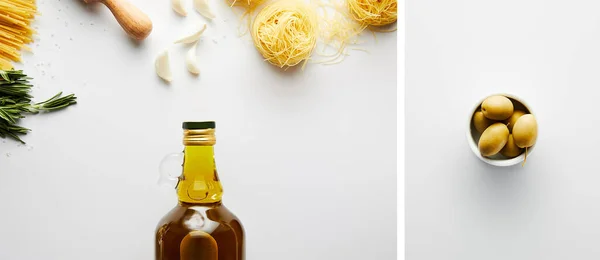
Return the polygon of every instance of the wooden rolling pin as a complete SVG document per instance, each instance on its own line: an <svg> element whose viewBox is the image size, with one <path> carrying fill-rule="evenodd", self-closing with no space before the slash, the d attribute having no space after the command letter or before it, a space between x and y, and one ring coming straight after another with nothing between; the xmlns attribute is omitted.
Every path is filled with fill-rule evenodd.
<svg viewBox="0 0 600 260"><path fill-rule="evenodd" d="M125 0L84 0L84 2L89 3L101 2L110 9L117 21L129 36L137 40L143 40L152 32L152 23L148 16L132 4Z"/></svg>

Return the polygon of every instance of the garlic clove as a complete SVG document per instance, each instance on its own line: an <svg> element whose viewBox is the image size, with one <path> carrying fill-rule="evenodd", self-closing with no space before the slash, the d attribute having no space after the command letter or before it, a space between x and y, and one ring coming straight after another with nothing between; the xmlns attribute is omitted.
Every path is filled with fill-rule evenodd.
<svg viewBox="0 0 600 260"><path fill-rule="evenodd" d="M198 75L200 72L199 67L197 62L196 51L197 44L196 42L193 46L187 53L185 63L186 61L186 66L189 72L193 74Z"/></svg>
<svg viewBox="0 0 600 260"><path fill-rule="evenodd" d="M168 50L164 50L158 55L155 61L155 67L157 75L161 78L167 82L171 82L172 80L172 75L170 67L169 55Z"/></svg>
<svg viewBox="0 0 600 260"><path fill-rule="evenodd" d="M202 34L206 29L207 25L206 24L202 24L204 25L201 25L201 29L194 33L190 35L184 37L174 42L175 44L182 43L192 43L197 42Z"/></svg>
<svg viewBox="0 0 600 260"><path fill-rule="evenodd" d="M203 16L209 19L213 19L216 17L215 15L208 4L208 0L194 0L194 6L197 12L201 14Z"/></svg>
<svg viewBox="0 0 600 260"><path fill-rule="evenodd" d="M183 6L181 0L172 0L172 9L180 15L183 16L187 16L187 12Z"/></svg>

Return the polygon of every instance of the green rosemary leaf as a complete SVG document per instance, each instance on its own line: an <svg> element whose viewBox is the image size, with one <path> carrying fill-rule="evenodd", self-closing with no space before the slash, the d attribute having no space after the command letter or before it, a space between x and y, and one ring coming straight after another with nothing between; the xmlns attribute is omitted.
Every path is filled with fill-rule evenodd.
<svg viewBox="0 0 600 260"><path fill-rule="evenodd" d="M11 124L15 124L16 122L15 118L14 118L6 111L0 108L0 118L5 120L6 121Z"/></svg>
<svg viewBox="0 0 600 260"><path fill-rule="evenodd" d="M8 72L4 71L5 70L0 70L0 77L4 79L6 81L11 81L10 77L9 76Z"/></svg>
<svg viewBox="0 0 600 260"><path fill-rule="evenodd" d="M22 139L13 132L7 132L6 134L16 140L23 144L26 144Z"/></svg>
<svg viewBox="0 0 600 260"><path fill-rule="evenodd" d="M59 92L59 93L49 99L45 101L34 104L34 106L42 106L46 104L50 103L59 98L62 94L62 92Z"/></svg>

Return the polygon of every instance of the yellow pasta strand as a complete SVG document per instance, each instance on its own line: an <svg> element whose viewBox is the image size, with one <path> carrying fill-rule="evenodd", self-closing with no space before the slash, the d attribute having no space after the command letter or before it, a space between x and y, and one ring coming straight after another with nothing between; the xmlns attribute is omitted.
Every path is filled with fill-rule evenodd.
<svg viewBox="0 0 600 260"><path fill-rule="evenodd" d="M251 22L255 12L259 6L264 4L269 0L225 0L231 8L237 7L242 8L243 12L240 17L240 24L238 27L238 31L240 36L244 35L251 30ZM241 22L245 19L245 22Z"/></svg>
<svg viewBox="0 0 600 260"><path fill-rule="evenodd" d="M2 0L0 3L0 69L4 70L13 68L12 62L17 62L21 60L21 50L30 50L30 48L25 45L34 41L32 37L36 32L31 27L31 23L37 13L37 10L35 0Z"/></svg>
<svg viewBox="0 0 600 260"><path fill-rule="evenodd" d="M319 18L320 32L320 38L323 48L318 48L317 53L322 59L314 62L327 65L332 64L336 64L342 61L344 57L348 56L347 47L359 44L359 35L364 31L367 26L359 23L352 19L345 7L346 1L342 0L335 1L331 0L312 0L322 13Z"/></svg>

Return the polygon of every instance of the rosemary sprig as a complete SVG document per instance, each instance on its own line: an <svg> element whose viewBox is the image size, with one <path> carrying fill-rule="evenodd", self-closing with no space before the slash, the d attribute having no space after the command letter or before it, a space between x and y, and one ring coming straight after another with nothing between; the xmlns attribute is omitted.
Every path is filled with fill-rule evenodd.
<svg viewBox="0 0 600 260"><path fill-rule="evenodd" d="M31 104L32 97L30 93L32 86L29 82L30 78L20 70L0 70L0 138L10 137L22 143L25 143L19 136L27 133L31 130L17 125L18 120L25 117L24 113L36 114L40 112L48 112L58 110L76 104L76 97L72 94L63 97L61 92L46 101Z"/></svg>

